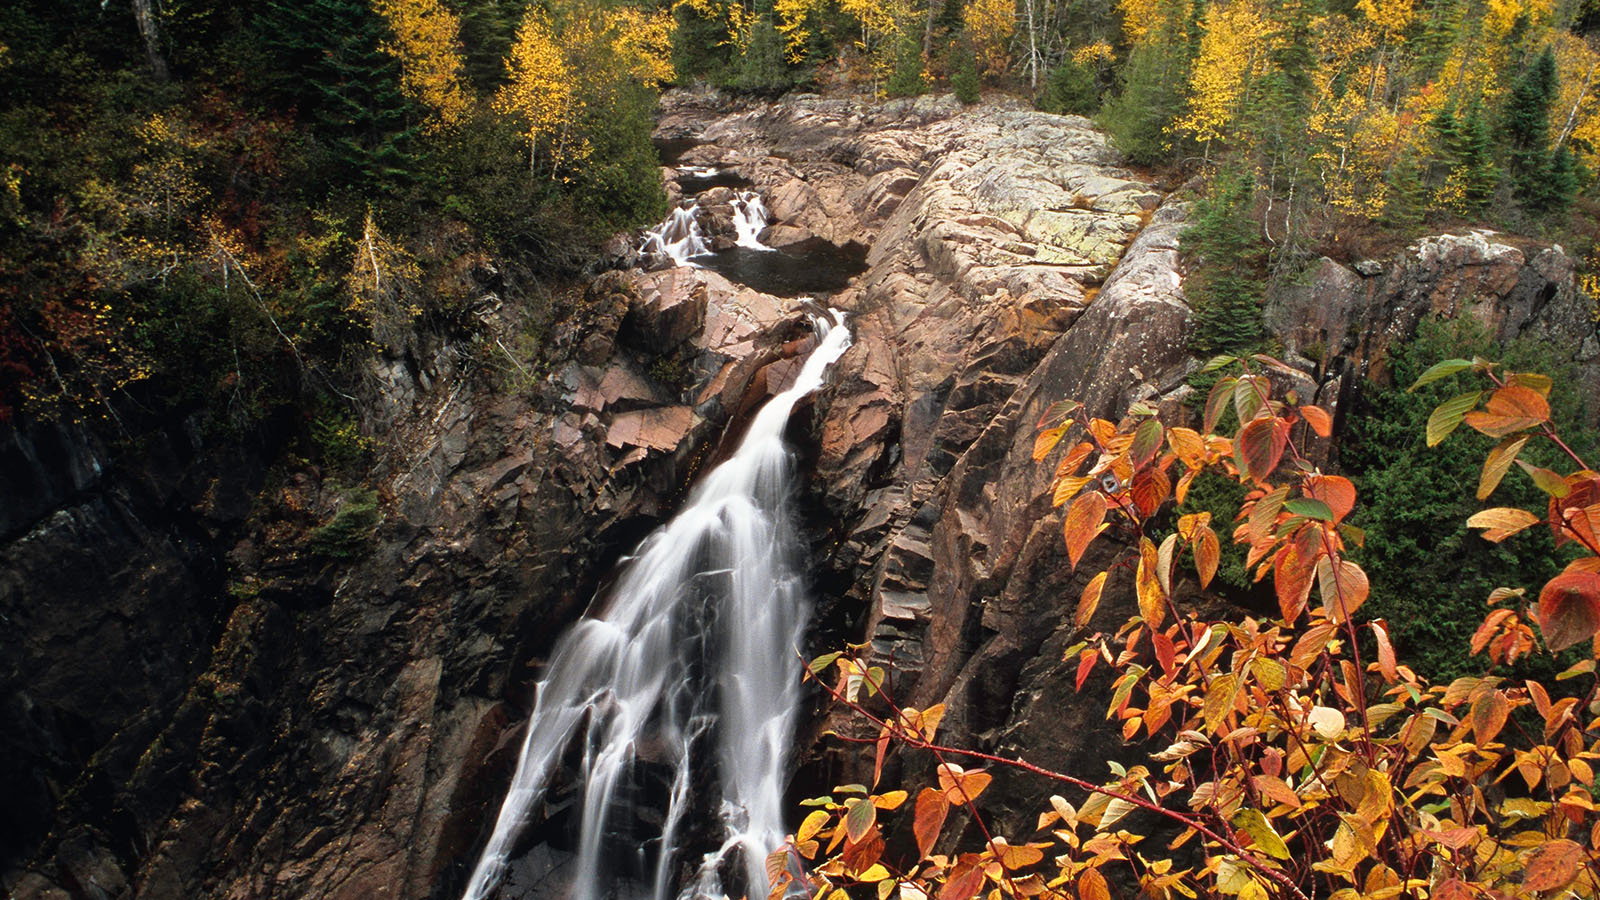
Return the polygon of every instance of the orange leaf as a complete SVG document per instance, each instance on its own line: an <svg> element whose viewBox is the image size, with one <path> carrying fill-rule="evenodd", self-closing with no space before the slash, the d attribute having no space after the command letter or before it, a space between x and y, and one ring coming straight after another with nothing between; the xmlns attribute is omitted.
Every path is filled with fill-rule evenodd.
<svg viewBox="0 0 1600 900"><path fill-rule="evenodd" d="M1432 895L1432 900L1478 900L1477 894L1471 885L1459 878L1450 878L1441 883Z"/></svg>
<svg viewBox="0 0 1600 900"><path fill-rule="evenodd" d="M1317 406L1307 405L1299 408L1300 413L1310 427L1319 437L1326 438L1330 437L1332 433L1332 418L1326 411Z"/></svg>
<svg viewBox="0 0 1600 900"><path fill-rule="evenodd" d="M1590 637L1600 630L1600 574L1585 572L1568 572L1554 578L1544 586L1540 594L1538 614L1540 627L1547 645L1552 652L1557 652Z"/></svg>
<svg viewBox="0 0 1600 900"><path fill-rule="evenodd" d="M1472 705L1470 718L1475 740L1480 745L1492 740L1504 726L1510 710L1509 703L1503 692L1497 690L1484 693L1477 698Z"/></svg>
<svg viewBox="0 0 1600 900"><path fill-rule="evenodd" d="M1191 428L1175 427L1167 431L1167 439L1172 450L1185 464L1192 468L1198 467L1203 461L1205 456L1205 446L1203 438Z"/></svg>
<svg viewBox="0 0 1600 900"><path fill-rule="evenodd" d="M1379 668L1387 681L1392 682L1398 677L1397 664L1394 650L1388 635L1386 623L1379 621L1373 621L1371 626L1376 638Z"/></svg>
<svg viewBox="0 0 1600 900"><path fill-rule="evenodd" d="M1220 558L1220 544L1216 533L1208 526L1201 526L1197 531L1195 541L1193 545L1197 571L1201 588L1205 588L1216 574Z"/></svg>
<svg viewBox="0 0 1600 900"><path fill-rule="evenodd" d="M1111 900L1109 888L1105 878L1097 869L1091 868L1085 870L1079 875L1077 884L1079 900Z"/></svg>
<svg viewBox="0 0 1600 900"><path fill-rule="evenodd" d="M1074 502L1065 517L1064 534L1070 565L1075 568L1088 546L1101 531L1107 508L1105 497L1096 491L1079 496Z"/></svg>
<svg viewBox="0 0 1600 900"><path fill-rule="evenodd" d="M1483 410L1475 410L1466 414L1464 418L1465 424L1489 436L1499 438L1540 424L1548 420L1550 412L1548 402L1534 390L1520 384L1508 384L1492 392Z"/></svg>
<svg viewBox="0 0 1600 900"><path fill-rule="evenodd" d="M978 893L983 884L984 876L982 868L977 866L970 866L952 875L939 892L938 900L968 900Z"/></svg>
<svg viewBox="0 0 1600 900"><path fill-rule="evenodd" d="M975 800L979 796L992 780L992 776L983 770L964 770L960 765L945 763L939 766L937 772L940 786L944 791L946 800L952 803L964 804Z"/></svg>
<svg viewBox="0 0 1600 900"><path fill-rule="evenodd" d="M1581 846L1571 840L1557 839L1536 848L1525 861L1523 887L1532 891L1541 892L1558 890L1567 886L1577 877L1584 863L1584 852Z"/></svg>
<svg viewBox="0 0 1600 900"><path fill-rule="evenodd" d="M1091 442L1083 441L1074 446L1066 455L1056 469L1055 477L1058 478L1075 473L1095 447Z"/></svg>
<svg viewBox="0 0 1600 900"><path fill-rule="evenodd" d="M1316 475L1305 478L1303 491L1306 497L1322 501L1328 506L1336 523L1340 522L1352 511L1357 499L1356 489L1350 480L1341 476Z"/></svg>
<svg viewBox="0 0 1600 900"><path fill-rule="evenodd" d="M1324 556L1317 562L1317 572L1320 594L1332 620L1341 623L1345 621L1363 605L1369 594L1369 583L1365 572L1354 562L1347 560L1338 560L1336 566L1332 557Z"/></svg>
<svg viewBox="0 0 1600 900"><path fill-rule="evenodd" d="M1033 460L1037 462L1042 460L1059 442L1067 430L1067 425L1060 425L1040 432L1036 437L1033 449Z"/></svg>
<svg viewBox="0 0 1600 900"><path fill-rule="evenodd" d="M1150 628L1158 628L1165 616L1165 593L1161 588L1158 569L1160 565L1157 547L1147 538L1140 538L1140 557L1136 571L1136 593L1141 616Z"/></svg>
<svg viewBox="0 0 1600 900"><path fill-rule="evenodd" d="M1254 481L1263 482L1277 467L1287 445L1288 431L1283 420L1273 416L1263 416L1252 420L1241 430L1234 449L1235 460L1241 472Z"/></svg>
<svg viewBox="0 0 1600 900"><path fill-rule="evenodd" d="M1075 624L1079 627L1086 627L1093 616L1098 606L1104 586L1108 576L1108 572L1102 571L1091 579L1083 590L1075 618Z"/></svg>
<svg viewBox="0 0 1600 900"><path fill-rule="evenodd" d="M925 858L931 851L939 835L946 818L949 807L943 791L930 787L921 790L916 801L913 828L921 859Z"/></svg>

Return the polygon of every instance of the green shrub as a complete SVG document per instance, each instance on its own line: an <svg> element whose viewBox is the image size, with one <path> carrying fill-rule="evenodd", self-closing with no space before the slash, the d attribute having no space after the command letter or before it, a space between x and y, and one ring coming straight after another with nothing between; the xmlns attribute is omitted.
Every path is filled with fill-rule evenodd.
<svg viewBox="0 0 1600 900"><path fill-rule="evenodd" d="M369 488L356 488L342 493L338 508L328 522L312 530L308 543L312 554L329 559L348 560L359 558L370 550L370 540L381 520L376 491Z"/></svg>

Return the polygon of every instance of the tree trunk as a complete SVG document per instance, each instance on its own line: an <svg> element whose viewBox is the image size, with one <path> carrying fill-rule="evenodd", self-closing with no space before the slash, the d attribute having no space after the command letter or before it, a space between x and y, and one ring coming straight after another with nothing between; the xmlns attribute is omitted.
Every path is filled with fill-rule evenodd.
<svg viewBox="0 0 1600 900"><path fill-rule="evenodd" d="M167 65L160 52L160 36L154 12L151 6L151 0L130 0L140 33L143 40L152 74L157 81L166 82L169 76Z"/></svg>

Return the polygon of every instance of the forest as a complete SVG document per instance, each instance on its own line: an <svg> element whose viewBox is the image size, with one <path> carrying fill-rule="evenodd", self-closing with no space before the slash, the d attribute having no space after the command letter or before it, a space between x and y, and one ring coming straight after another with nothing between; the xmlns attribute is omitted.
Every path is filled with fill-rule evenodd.
<svg viewBox="0 0 1600 900"><path fill-rule="evenodd" d="M869 778L804 800L786 844L765 860L775 900L801 887L815 900L1113 897L1559 897L1600 891L1600 565L1600 431L1571 354L1534 336L1502 340L1489 316L1418 317L1406 335L1345 373L1335 400L1300 395L1371 324L1289 347L1266 317L1270 303L1314 283L1324 261L1372 277L1427 234L1494 235L1531 271L1552 246L1592 327L1600 321L1600 6L1592 0L572 0L16 0L0 8L0 432L79 428L132 468L163 431L184 431L198 447L253 446L290 488L256 485L248 523L214 527L216 665L243 651L234 629L322 614L232 575L234 539L272 516L302 516L305 576L336 610L332 571L365 564L416 466L378 483L373 359L413 359L422 333L461 347L486 394L554 405L542 390L573 374L583 327L622 329L605 293L641 230L670 212L656 125L664 91L745 113L795 97L850 98L911 121L931 109L1047 113L1106 138L1123 175L1161 196L1132 214L1119 254L1180 216L1185 371L1116 410L1030 393L1011 410L1047 486L1027 514L1048 516L1064 593L1055 612L1081 634L1052 653L1084 700L1143 762L1090 773L1048 768L1008 753L983 707L946 726L944 703L895 695L870 639L808 657L811 687L848 718ZM1029 833L992 834L978 795L1023 770L1052 786ZM638 337L656 356L628 375L688 410L695 352ZM588 484L686 482L718 450L700 446L645 478L624 471L650 454L642 448ZM522 690L541 660L518 648L492 661L515 676L463 676L460 693ZM974 384L941 383L937 405L1023 384L1012 370ZM885 471L910 464L896 445L849 488L887 492ZM31 851L58 839L32 823L0 835ZM1103 271L1072 287L1084 316L1109 283ZM1000 627L981 617L945 630L963 646ZM678 484L636 519L659 517L688 490ZM473 834L439 841L460 870ZM1087 192L1068 198L1066 213L1105 214ZM502 498L528 461L481 491ZM902 509L894 527L921 528L924 510ZM837 553L850 535L810 523ZM608 520L607 543L644 527ZM92 806L76 788L50 800Z"/></svg>
<svg viewBox="0 0 1600 900"><path fill-rule="evenodd" d="M473 254L504 254L538 278L569 276L606 235L656 219L664 210L648 135L655 91L699 82L755 94L824 89L903 97L948 88L970 103L991 89L1055 112L1093 116L1132 163L1212 184L1204 239L1196 240L1205 349L1241 349L1260 337L1249 308L1317 253L1357 258L1430 227L1480 223L1548 237L1582 253L1593 243L1600 56L1588 31L1600 14L1573 0L1202 2L1067 0L860 3L853 0L680 0L674 4L561 0L532 4L493 0L319 0L243 10L205 1L15 4L0 14L0 66L4 66L3 319L0 323L0 413L122 419L117 396L145 409L203 405L221 427L246 428L286 385L338 401L351 356L415 318L466 323L446 281ZM419 273L433 287L407 297L387 270Z"/></svg>

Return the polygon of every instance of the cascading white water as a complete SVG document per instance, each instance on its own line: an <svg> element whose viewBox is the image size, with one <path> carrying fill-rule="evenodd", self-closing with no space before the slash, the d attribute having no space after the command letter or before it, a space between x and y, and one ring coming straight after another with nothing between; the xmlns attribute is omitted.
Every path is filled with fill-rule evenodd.
<svg viewBox="0 0 1600 900"><path fill-rule="evenodd" d="M640 249L640 253L655 253L667 255L679 265L692 265L690 258L709 252L709 247L697 221L698 203L677 208L659 225L647 232L645 240Z"/></svg>
<svg viewBox="0 0 1600 900"><path fill-rule="evenodd" d="M822 385L824 372L851 344L842 312L830 311L831 320L813 316L819 340L794 384L760 409L735 453L697 484L676 516L641 542L616 583L558 644L535 694L535 704L513 782L463 898L487 898L505 873L514 843L576 738L582 750L576 816L580 832L571 900L598 900L619 868L643 872L651 899L721 897L723 861L740 865L750 897L763 894L765 855L783 842L782 792L786 758L799 696L798 646L806 612L788 506L793 462L781 436L795 403ZM615 838L630 811L631 779L646 763L663 775L667 786L659 839L638 843ZM696 878L680 889L672 884L680 834L691 809L714 809L724 837L721 847L705 856ZM716 792L714 797L691 797L691 780ZM702 737L714 742L714 761L704 758ZM642 858L654 844L654 864Z"/></svg>
<svg viewBox="0 0 1600 900"><path fill-rule="evenodd" d="M736 195L733 203L737 245L753 249L775 250L760 241L759 236L768 225L769 215L758 192L752 191L742 191Z"/></svg>

